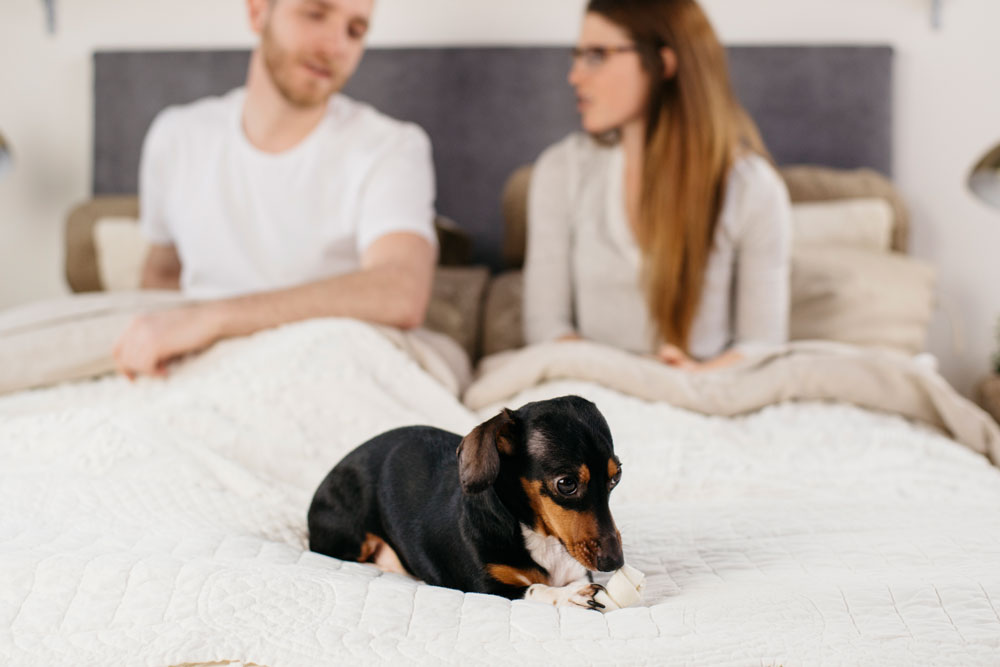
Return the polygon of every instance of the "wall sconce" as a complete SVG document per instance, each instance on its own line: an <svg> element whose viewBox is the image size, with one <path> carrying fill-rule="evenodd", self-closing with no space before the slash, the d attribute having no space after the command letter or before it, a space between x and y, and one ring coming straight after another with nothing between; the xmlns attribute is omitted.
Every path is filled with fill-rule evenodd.
<svg viewBox="0 0 1000 667"><path fill-rule="evenodd" d="M1 179L12 166L13 162L12 152L1 132L0 135L0 177Z"/></svg>
<svg viewBox="0 0 1000 667"><path fill-rule="evenodd" d="M47 29L50 34L54 34L56 30L56 0L43 0L45 9Z"/></svg>
<svg viewBox="0 0 1000 667"><path fill-rule="evenodd" d="M975 164L968 178L968 186L975 195L984 202L996 208L1000 208L1000 143Z"/></svg>
<svg viewBox="0 0 1000 667"><path fill-rule="evenodd" d="M941 18L942 0L931 0L931 14L932 26L935 30L939 30L941 27Z"/></svg>

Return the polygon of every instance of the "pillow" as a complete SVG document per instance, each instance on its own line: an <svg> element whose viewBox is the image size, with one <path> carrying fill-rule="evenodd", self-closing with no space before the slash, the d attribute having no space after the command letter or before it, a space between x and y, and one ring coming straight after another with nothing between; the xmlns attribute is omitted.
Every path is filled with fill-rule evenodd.
<svg viewBox="0 0 1000 667"><path fill-rule="evenodd" d="M935 270L929 265L897 253L878 252L863 248L801 245L795 248L792 255L790 332L791 340L812 339L832 340L859 345L892 348L913 354L923 350L934 305Z"/></svg>
<svg viewBox="0 0 1000 667"><path fill-rule="evenodd" d="M468 234L453 220L441 215L437 215L434 222L439 246L438 264L442 266L460 266L469 264L472 256L472 242Z"/></svg>
<svg viewBox="0 0 1000 667"><path fill-rule="evenodd" d="M889 203L893 210L892 249L902 253L907 250L908 231L908 213L902 197L891 181L881 174L871 169L855 169L849 170L809 165L782 166L779 171L787 187L793 204L798 203L828 201L850 198L880 198Z"/></svg>
<svg viewBox="0 0 1000 667"><path fill-rule="evenodd" d="M888 202L879 198L858 198L824 202L800 203L792 205L793 242L796 246L806 244L843 245L887 252L891 250L893 222L893 211Z"/></svg>
<svg viewBox="0 0 1000 667"><path fill-rule="evenodd" d="M524 262L526 243L527 215L527 202L533 169L533 165L525 165L515 170L508 178L503 189L501 201L504 226L503 259L508 268L520 268Z"/></svg>
<svg viewBox="0 0 1000 667"><path fill-rule="evenodd" d="M507 350L525 346L522 325L522 300L523 280L522 271L516 270L506 272L495 277L490 283L487 290L483 312L482 339L482 354L486 356Z"/></svg>
<svg viewBox="0 0 1000 667"><path fill-rule="evenodd" d="M149 243L142 235L139 227L134 218L120 217L98 219L93 228L93 236L100 280L105 291L139 290L143 265L148 249Z"/></svg>
<svg viewBox="0 0 1000 667"><path fill-rule="evenodd" d="M483 296L490 273L486 266L456 267L446 267L438 266L436 271L432 290L432 294L425 320L425 328L450 336L459 343L471 360L476 360L479 342L479 334Z"/></svg>

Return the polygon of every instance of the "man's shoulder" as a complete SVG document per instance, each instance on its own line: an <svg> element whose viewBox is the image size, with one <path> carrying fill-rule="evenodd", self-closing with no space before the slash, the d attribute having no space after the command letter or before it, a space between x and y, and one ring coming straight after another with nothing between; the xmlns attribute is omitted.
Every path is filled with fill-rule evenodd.
<svg viewBox="0 0 1000 667"><path fill-rule="evenodd" d="M354 137L373 147L377 145L397 146L402 143L430 143L425 130L415 123L397 119L379 110L367 103L356 100L340 93L331 100L329 112L335 120L334 127L348 132Z"/></svg>

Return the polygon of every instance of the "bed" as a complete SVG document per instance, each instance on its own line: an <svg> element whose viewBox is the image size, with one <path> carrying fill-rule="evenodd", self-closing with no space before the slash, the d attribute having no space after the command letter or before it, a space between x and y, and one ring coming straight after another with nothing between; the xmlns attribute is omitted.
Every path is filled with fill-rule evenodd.
<svg viewBox="0 0 1000 667"><path fill-rule="evenodd" d="M1000 519L989 510L1000 506L1000 431L990 418L947 386L913 333L927 322L864 291L830 298L847 316L828 319L825 340L806 330L786 347L761 353L728 372L692 375L586 342L520 348L516 304L523 175L509 180L503 208L498 197L506 179L572 122L559 99L538 95L547 120L504 144L512 149L481 170L470 170L466 132L435 154L441 183L481 177L462 201L442 192L438 209L457 223L474 266L442 267L436 287L438 330L403 333L346 320L315 320L228 341L176 365L167 380L145 379L133 384L111 374L99 350L134 312L178 303L178 295L102 292L0 314L0 342L8 381L0 410L0 663L77 665L560 664L793 665L808 664L998 664L1000 650ZM611 501L629 563L648 575L642 604L606 614L445 590L306 550L305 515L312 493L333 463L361 441L392 427L420 422L463 433L504 407L570 392L593 400L608 419L625 474ZM801 247L800 265L830 269L824 276L802 273L801 321L817 322L818 287L836 292L856 272L899 282L899 295L922 304L934 281L905 255L905 218L886 183L891 160L891 51L881 47L747 47L731 51L738 85L769 94L746 93L798 201L805 204L839 188L853 194L829 210L802 208L802 220L881 218L880 232L831 251L828 234ZM407 100L395 71L423 72L444 102L503 93L503 80L548 91L565 56L557 49L479 49L374 51L365 58L372 99ZM139 81L164 81L137 98L180 101L163 88L228 86L241 53L98 53L95 127L147 123L129 95ZM127 194L136 144L117 144L97 129L94 195ZM77 250L94 255L96 214L91 201L75 226ZM93 258L82 270L69 254L67 271L95 281ZM134 202L118 199L110 217L134 215ZM858 192L882 202L857 214ZM552 80L519 76L525 69L549 71ZM481 72L488 85L470 86L470 71ZM826 106L838 84L851 94L834 96L835 114ZM857 315L866 298L881 312ZM156 77L166 58L173 77ZM866 73L844 85L844 71Z"/></svg>

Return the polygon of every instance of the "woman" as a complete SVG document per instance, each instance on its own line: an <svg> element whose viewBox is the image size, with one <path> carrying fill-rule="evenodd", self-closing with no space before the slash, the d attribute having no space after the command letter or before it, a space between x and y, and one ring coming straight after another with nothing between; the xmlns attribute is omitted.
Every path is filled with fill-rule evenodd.
<svg viewBox="0 0 1000 667"><path fill-rule="evenodd" d="M790 205L784 183L770 164L758 131L731 91L724 50L702 10L693 0L590 0L568 81L576 90L584 130L547 149L535 165L529 197L528 243L525 270L525 336L529 343L560 339L586 338L640 353L653 354L673 366L691 369L719 368L737 362L750 346L780 344L787 339L789 289Z"/></svg>

